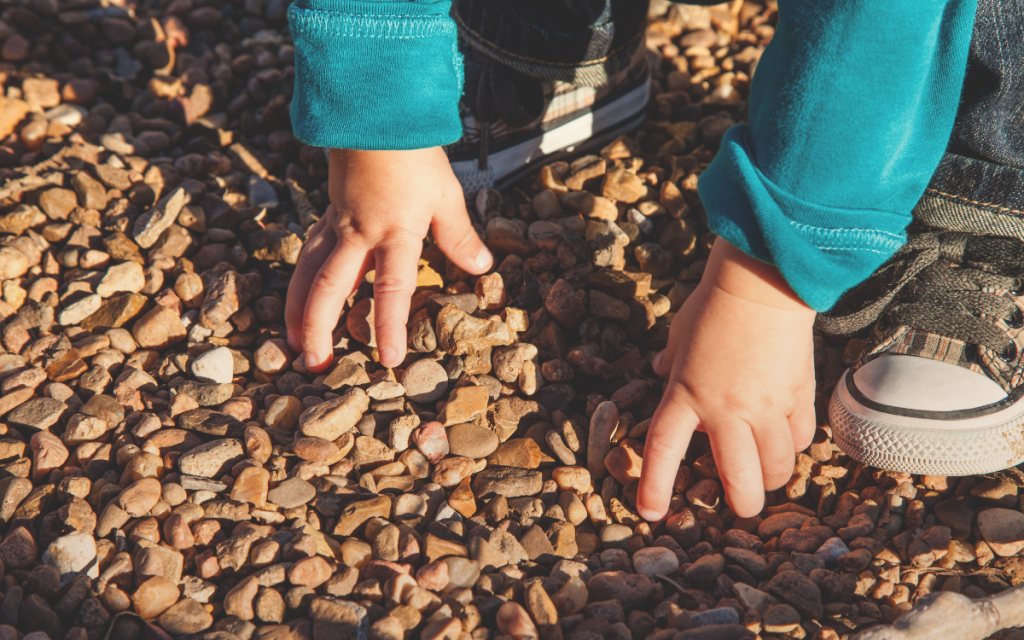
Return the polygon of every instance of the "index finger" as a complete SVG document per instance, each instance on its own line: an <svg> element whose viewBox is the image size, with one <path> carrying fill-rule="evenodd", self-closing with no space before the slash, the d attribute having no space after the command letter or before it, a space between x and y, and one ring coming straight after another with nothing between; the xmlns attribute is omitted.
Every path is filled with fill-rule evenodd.
<svg viewBox="0 0 1024 640"><path fill-rule="evenodd" d="M685 455L693 433L699 422L699 418L690 405L688 396L680 385L674 382L669 385L666 393L654 415L646 437L641 475L637 497L638 514L650 522L660 521L666 515L672 496L672 487L681 461Z"/></svg>

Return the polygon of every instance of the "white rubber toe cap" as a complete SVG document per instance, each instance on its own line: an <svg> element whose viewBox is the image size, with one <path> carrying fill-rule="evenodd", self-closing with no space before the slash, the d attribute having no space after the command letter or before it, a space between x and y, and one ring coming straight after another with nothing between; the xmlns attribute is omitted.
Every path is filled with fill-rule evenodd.
<svg viewBox="0 0 1024 640"><path fill-rule="evenodd" d="M1007 395L999 385L985 376L956 365L921 357L905 355L883 355L872 360L857 370L853 376L854 385L865 398L878 404L905 409L934 412L971 410L1007 399Z"/></svg>

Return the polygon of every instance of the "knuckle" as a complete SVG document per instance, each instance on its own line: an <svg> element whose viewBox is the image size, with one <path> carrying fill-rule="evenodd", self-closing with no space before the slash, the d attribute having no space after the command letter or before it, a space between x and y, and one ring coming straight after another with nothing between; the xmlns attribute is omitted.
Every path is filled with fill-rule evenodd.
<svg viewBox="0 0 1024 640"><path fill-rule="evenodd" d="M409 278L391 274L379 274L375 280L373 288L377 297L390 295L397 296L403 294L411 295L415 288L415 281Z"/></svg>
<svg viewBox="0 0 1024 640"><path fill-rule="evenodd" d="M336 271L330 270L320 270L314 278L311 288L311 296L317 296L323 294L340 294L340 290L343 285L342 277Z"/></svg>

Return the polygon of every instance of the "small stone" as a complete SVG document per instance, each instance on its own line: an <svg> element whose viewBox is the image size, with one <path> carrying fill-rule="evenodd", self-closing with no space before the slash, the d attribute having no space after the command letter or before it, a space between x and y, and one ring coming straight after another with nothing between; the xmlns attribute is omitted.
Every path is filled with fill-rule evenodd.
<svg viewBox="0 0 1024 640"><path fill-rule="evenodd" d="M445 427L463 423L471 422L483 414L487 409L489 398L489 393L486 387L480 386L465 386L454 390L438 419Z"/></svg>
<svg viewBox="0 0 1024 640"><path fill-rule="evenodd" d="M558 322L567 329L575 329L586 315L583 292L577 289L564 280L557 280L551 288L545 301L545 307Z"/></svg>
<svg viewBox="0 0 1024 640"><path fill-rule="evenodd" d="M290 366L294 356L286 341L281 339L273 339L265 342L258 348L254 354L254 361L257 369L265 373L272 374L278 374L283 372Z"/></svg>
<svg viewBox="0 0 1024 640"><path fill-rule="evenodd" d="M285 480L269 491L267 497L268 501L285 509L292 509L306 504L316 496L316 489L310 484L301 478L293 477Z"/></svg>
<svg viewBox="0 0 1024 640"><path fill-rule="evenodd" d="M607 475L607 470L604 461L610 451L611 445L611 438L619 421L619 409L612 401L601 402L595 410L591 418L587 452L587 467L592 477L599 480Z"/></svg>
<svg viewBox="0 0 1024 640"><path fill-rule="evenodd" d="M305 586L314 589L318 587L329 579L332 573L332 568L323 557L316 555L296 562L288 569L287 576L289 582L294 585L299 586Z"/></svg>
<svg viewBox="0 0 1024 640"><path fill-rule="evenodd" d="M823 614L821 593L818 586L809 578L799 571L791 570L780 572L770 580L767 586L767 591L783 600L808 617L816 619L820 619Z"/></svg>
<svg viewBox="0 0 1024 640"><path fill-rule="evenodd" d="M231 350L226 347L218 347L200 355L190 362L190 369L193 375L200 381L221 384L227 384L233 380L234 360Z"/></svg>
<svg viewBox="0 0 1024 640"><path fill-rule="evenodd" d="M144 249L149 248L155 244L163 232L167 230L174 222L184 206L188 203L189 197L184 188L180 187L160 200L154 207L139 217L134 226L133 237L136 243Z"/></svg>
<svg viewBox="0 0 1024 640"><path fill-rule="evenodd" d="M476 475L472 482L473 494L479 498L487 497L493 494L503 495L507 498L535 495L540 492L543 484L542 475L540 471L515 468L511 467L488 467Z"/></svg>
<svg viewBox="0 0 1024 640"><path fill-rule="evenodd" d="M299 423L300 430L304 435L322 438L333 441L352 430L363 414L369 407L369 397L361 392L355 392L313 406L308 409L300 416Z"/></svg>
<svg viewBox="0 0 1024 640"><path fill-rule="evenodd" d="M496 623L498 631L516 640L521 640L538 637L538 631L526 610L516 602L507 602L498 609L496 617Z"/></svg>
<svg viewBox="0 0 1024 640"><path fill-rule="evenodd" d="M103 298L108 298L117 293L139 293L145 285L145 276L142 265L131 261L115 265L109 268L96 290L97 294Z"/></svg>
<svg viewBox="0 0 1024 640"><path fill-rule="evenodd" d="M1024 548L1024 514L1016 510L1001 508L991 508L978 513L976 523L982 536L996 555L1003 557L1014 556Z"/></svg>
<svg viewBox="0 0 1024 640"><path fill-rule="evenodd" d="M118 506L133 517L140 517L148 514L160 499L162 494L162 486L158 478L144 478L137 481L122 491L118 498Z"/></svg>
<svg viewBox="0 0 1024 640"><path fill-rule="evenodd" d="M172 309L158 305L136 322L132 331L134 337L139 346L145 349L165 349L185 339L187 332L178 315Z"/></svg>
<svg viewBox="0 0 1024 640"><path fill-rule="evenodd" d="M145 619L152 619L164 612L179 599L180 593L176 585L164 577L155 576L150 578L137 587L131 597L136 612Z"/></svg>
<svg viewBox="0 0 1024 640"><path fill-rule="evenodd" d="M474 423L456 424L447 430L447 439L449 446L449 452L453 455L474 458L484 458L492 454L499 447L499 441L497 435L489 429Z"/></svg>
<svg viewBox="0 0 1024 640"><path fill-rule="evenodd" d="M429 403L440 399L446 391L448 386L448 375L442 366L436 361L424 358L415 362L407 368L400 378L400 382L405 391L405 395L410 401L420 403Z"/></svg>
<svg viewBox="0 0 1024 640"><path fill-rule="evenodd" d="M84 573L94 579L99 577L99 567L95 561L97 553L95 539L91 533L81 532L75 532L60 537L53 541L44 553L42 558L42 562L57 569L61 577L61 583L64 584L80 573Z"/></svg>
<svg viewBox="0 0 1024 640"><path fill-rule="evenodd" d="M494 466L516 467L523 469L535 469L539 466L543 455L539 446L535 441L529 438L513 438L499 445L495 451L488 456L488 464Z"/></svg>
<svg viewBox="0 0 1024 640"><path fill-rule="evenodd" d="M653 594L654 586L650 579L646 576L641 574L630 574L623 571L608 571L594 576L586 582L586 587L590 594L590 601L619 600L625 608L646 608Z"/></svg>
<svg viewBox="0 0 1024 640"><path fill-rule="evenodd" d="M705 586L712 584L721 574L725 565L725 560L723 556L719 554L709 554L698 559L685 570L684 575L687 581L700 585Z"/></svg>
<svg viewBox="0 0 1024 640"><path fill-rule="evenodd" d="M365 298L355 303L346 316L346 327L353 338L370 347L376 347L375 330L374 298Z"/></svg>
<svg viewBox="0 0 1024 640"><path fill-rule="evenodd" d="M33 461L33 479L40 480L53 470L60 468L69 457L69 451L61 440L55 435L46 431L39 431L32 436L30 443Z"/></svg>
<svg viewBox="0 0 1024 640"><path fill-rule="evenodd" d="M410 437L417 448L432 464L436 464L450 452L450 446L446 430L440 422L435 421L424 424L413 431Z"/></svg>
<svg viewBox="0 0 1024 640"><path fill-rule="evenodd" d="M6 421L11 424L35 430L44 431L56 423L67 409L67 405L57 399L45 398L34 398L22 404L7 414Z"/></svg>
<svg viewBox="0 0 1024 640"><path fill-rule="evenodd" d="M619 165L606 172L602 187L602 195L612 200L630 203L634 203L647 194L647 188L642 179L623 165Z"/></svg>
<svg viewBox="0 0 1024 640"><path fill-rule="evenodd" d="M256 467L250 467L242 470L232 486L230 496L233 501L250 503L258 507L264 506L268 498L268 491L270 476L269 470ZM296 480L303 481L297 478L292 479Z"/></svg>
<svg viewBox="0 0 1024 640"><path fill-rule="evenodd" d="M66 220L72 211L78 206L77 197L73 190L61 188L52 188L42 193L39 198L39 205L47 216L53 220Z"/></svg>
<svg viewBox="0 0 1024 640"><path fill-rule="evenodd" d="M213 616L196 600L186 597L176 603L159 615L157 622L163 630L175 637L192 634L197 634L211 627L214 622Z"/></svg>
<svg viewBox="0 0 1024 640"><path fill-rule="evenodd" d="M661 547L652 547L639 550L633 554L632 560L636 572L652 578L659 574L668 576L674 573L679 567L678 557L672 550Z"/></svg>
<svg viewBox="0 0 1024 640"><path fill-rule="evenodd" d="M208 478L218 477L226 473L231 466L244 458L245 454L241 443L234 439L220 439L201 445L182 454L178 461L178 465L182 472L186 474Z"/></svg>

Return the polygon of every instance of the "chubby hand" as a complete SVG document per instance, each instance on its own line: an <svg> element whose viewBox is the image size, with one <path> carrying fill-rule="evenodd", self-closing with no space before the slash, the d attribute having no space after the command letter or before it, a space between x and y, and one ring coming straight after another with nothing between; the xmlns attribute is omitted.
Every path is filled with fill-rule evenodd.
<svg viewBox="0 0 1024 640"><path fill-rule="evenodd" d="M417 278L418 262L428 230L432 230L437 245L458 267L472 274L483 274L492 267L493 257L480 240L467 215L463 193L442 148L402 151L331 150L329 165L329 192L331 204L323 218L312 228L293 275L287 296L286 315L288 342L292 348L304 352L306 367L317 372L329 365L333 356L332 334L345 303L369 269L374 268L375 330L380 362L387 367L399 366L407 351L406 325Z"/></svg>
<svg viewBox="0 0 1024 640"><path fill-rule="evenodd" d="M695 429L707 431L728 504L739 517L754 517L763 507L764 491L780 488L791 478L796 453L810 445L815 430L812 328L816 313L797 297L774 268L749 257L719 237L713 247L703 279L673 319L667 348L657 355L653 365L658 375L669 375L669 383L647 433L637 507L642 517L653 522L665 517L671 499L673 480Z"/></svg>

